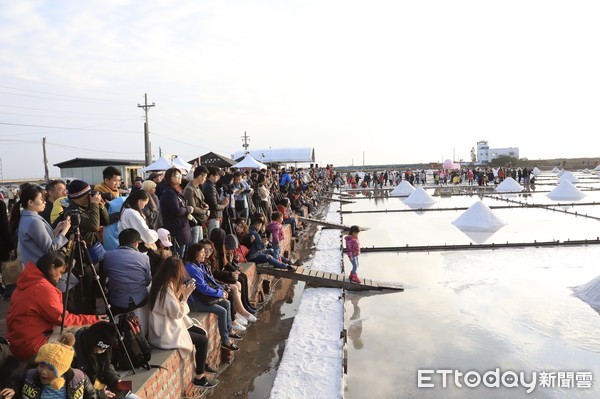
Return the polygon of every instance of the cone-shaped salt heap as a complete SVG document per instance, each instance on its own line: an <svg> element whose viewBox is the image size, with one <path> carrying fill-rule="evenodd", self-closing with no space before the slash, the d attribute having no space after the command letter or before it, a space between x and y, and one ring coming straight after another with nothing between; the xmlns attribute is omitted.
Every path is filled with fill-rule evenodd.
<svg viewBox="0 0 600 399"><path fill-rule="evenodd" d="M592 172L587 168L585 168L582 172L588 174Z"/></svg>
<svg viewBox="0 0 600 399"><path fill-rule="evenodd" d="M535 176L539 176L537 175L541 174L541 171L538 167L534 167L532 171L532 172Z"/></svg>
<svg viewBox="0 0 600 399"><path fill-rule="evenodd" d="M506 224L506 223L494 215L490 208L481 201L477 201L472 205L460 216L452 222L453 225L464 231L495 232Z"/></svg>
<svg viewBox="0 0 600 399"><path fill-rule="evenodd" d="M572 183L574 183L578 182L578 178L570 172L569 171L565 171L559 178L559 182L566 180Z"/></svg>
<svg viewBox="0 0 600 399"><path fill-rule="evenodd" d="M600 171L600 165L598 165L592 170L596 171Z"/></svg>
<svg viewBox="0 0 600 399"><path fill-rule="evenodd" d="M408 181L404 180L397 186L394 189L390 194L392 196L399 196L406 197L412 194L415 190L415 189Z"/></svg>
<svg viewBox="0 0 600 399"><path fill-rule="evenodd" d="M553 200L558 201L576 201L580 200L586 196L576 187L572 183L567 180L563 180L557 187L547 194L547 197Z"/></svg>
<svg viewBox="0 0 600 399"><path fill-rule="evenodd" d="M425 207L433 204L437 201L421 187L420 187L415 190L410 195L404 202L407 205L411 207Z"/></svg>
<svg viewBox="0 0 600 399"><path fill-rule="evenodd" d="M524 189L523 188L518 182L511 177L507 177L509 178L504 179L504 181L495 188L495 191L500 193L505 192L505 193L516 192L520 192Z"/></svg>
<svg viewBox="0 0 600 399"><path fill-rule="evenodd" d="M575 295L583 301L589 304L593 308L599 310L600 308L600 275L592 280L585 284L577 287L574 290Z"/></svg>
<svg viewBox="0 0 600 399"><path fill-rule="evenodd" d="M555 174L558 174L560 171L561 170L556 167L554 167L551 172Z"/></svg>

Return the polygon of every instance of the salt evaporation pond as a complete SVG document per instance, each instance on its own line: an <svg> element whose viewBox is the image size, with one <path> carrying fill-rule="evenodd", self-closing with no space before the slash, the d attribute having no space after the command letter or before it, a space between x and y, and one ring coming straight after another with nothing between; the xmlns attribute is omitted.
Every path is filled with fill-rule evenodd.
<svg viewBox="0 0 600 399"><path fill-rule="evenodd" d="M406 291L399 293L346 294L346 327L348 331L348 374L346 398L505 398L509 397L554 398L597 398L600 394L600 313L574 295L574 289L587 283L600 275L597 261L600 257L600 245L589 246L406 253L402 252L364 253L360 256L359 276L373 279L404 282ZM465 210L456 211L343 214L344 224L357 224L372 227L360 235L361 247L468 243L470 239L452 224ZM485 242L524 242L578 239L595 239L600 233L599 220L536 208L493 209L493 205L506 204L500 195L480 199L506 224ZM457 387L454 382L455 372L470 373L470 378L497 370L498 375L508 378L497 387L487 387L482 383L473 387ZM362 200L343 206L342 210L387 209L393 204L398 209L410 209L394 198L385 198L374 205L372 200ZM439 198L434 207L461 206L469 208L480 196ZM536 386L529 395L523 383L509 389L511 372L522 373L531 387L532 375L536 372ZM526 197L530 203L555 203L541 193ZM418 371L432 379L422 381L435 387L418 387ZM598 192L587 192L584 201L599 201ZM599 216L600 205L573 208L569 211L585 208ZM442 387L442 373L449 373L446 386ZM547 386L543 386L544 376L552 379ZM585 387L591 377L591 388Z"/></svg>

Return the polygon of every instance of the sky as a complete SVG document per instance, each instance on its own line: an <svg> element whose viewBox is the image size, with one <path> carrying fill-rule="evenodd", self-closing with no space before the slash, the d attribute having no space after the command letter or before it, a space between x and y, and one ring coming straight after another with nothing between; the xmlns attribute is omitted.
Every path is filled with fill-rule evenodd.
<svg viewBox="0 0 600 399"><path fill-rule="evenodd" d="M600 39L600 3L593 1L415 1L389 0L223 1L161 0L18 1L0 0L0 139L1 179L39 177L44 175L42 140L44 136L51 177L60 175L53 165L74 158L144 159L144 110L138 106L148 94L150 135L153 155L176 154L187 160L211 151L228 156L241 149L244 132L250 137L250 149L314 147L317 164L352 165L470 160L470 150L482 139L492 148L518 147L520 156L530 159L596 157L600 136L600 54L597 50Z"/></svg>

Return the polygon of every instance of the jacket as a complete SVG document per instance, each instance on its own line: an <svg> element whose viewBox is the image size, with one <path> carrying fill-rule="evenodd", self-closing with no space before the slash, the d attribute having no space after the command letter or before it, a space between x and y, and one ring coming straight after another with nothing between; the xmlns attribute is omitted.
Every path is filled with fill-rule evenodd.
<svg viewBox="0 0 600 399"><path fill-rule="evenodd" d="M38 213L24 209L22 211L18 229L18 246L24 265L29 262L36 263L40 257L52 251L59 249L67 244L68 240L62 233L57 236L55 236L52 228L48 222L41 217Z"/></svg>
<svg viewBox="0 0 600 399"><path fill-rule="evenodd" d="M142 241L146 244L154 244L158 239L158 233L148 227L148 225L142 215L137 210L130 208L126 208L122 211L118 225L118 229L120 233L123 229L132 228L136 230L140 233Z"/></svg>
<svg viewBox="0 0 600 399"><path fill-rule="evenodd" d="M109 218L107 209L102 205L91 203L87 206L83 206L78 204L71 200L68 207L65 211L70 211L77 210L81 213L80 231L83 239L86 243L88 248L91 248L100 238L100 228L109 224ZM65 214L63 211L63 215L56 220L64 220Z"/></svg>
<svg viewBox="0 0 600 399"><path fill-rule="evenodd" d="M111 390L120 379L120 375L116 371L114 367L111 363L112 353L112 347L107 349L104 353L92 355L89 349L91 346L95 346L95 342L88 342L88 328L81 328L75 335L76 340L74 347L76 356L73 361L73 367L79 369L85 373L93 384L97 380L102 384L107 385ZM95 356L95 361L93 361L92 356Z"/></svg>
<svg viewBox="0 0 600 399"><path fill-rule="evenodd" d="M352 258L352 257L361 255L360 254L360 243L357 237L351 236L352 235L349 235L345 236L347 255Z"/></svg>
<svg viewBox="0 0 600 399"><path fill-rule="evenodd" d="M250 262L257 256L262 254L266 247L261 238L254 226L250 226L249 232L243 239L243 244L250 250L246 257ZM251 237L255 237L252 242Z"/></svg>
<svg viewBox="0 0 600 399"><path fill-rule="evenodd" d="M196 291L207 296L218 298L223 298L223 290L220 285L208 271L205 264L200 264L188 262L184 265L189 276L195 280L196 287L192 295L198 299L200 298L196 295ZM213 288L218 287L220 288Z"/></svg>
<svg viewBox="0 0 600 399"><path fill-rule="evenodd" d="M16 284L16 289L11 298L6 320L7 326L6 336L11 344L10 348L13 355L23 361L29 361L37 352L42 345L46 343L53 329L61 324L63 307L62 293L46 279L40 270L32 263L28 263L24 271L19 277ZM65 317L65 326L80 326L97 322L98 318L94 315L82 315L72 314L67 311Z"/></svg>
<svg viewBox="0 0 600 399"><path fill-rule="evenodd" d="M0 261L7 261L10 257L10 253L14 248L13 241L9 229L6 204L3 200L0 203Z"/></svg>
<svg viewBox="0 0 600 399"><path fill-rule="evenodd" d="M182 193L176 191L176 190L169 186L162 194L160 198L160 208L162 216L163 227L168 230L175 239L180 247L188 244L191 239L191 229L187 218L188 210L185 204L185 200Z"/></svg>
<svg viewBox="0 0 600 399"><path fill-rule="evenodd" d="M108 277L107 290L108 288L108 300L111 305L123 308L128 308L130 299L137 305L143 304L146 300L148 295L148 287L151 282L151 270L149 257L135 249L127 246L121 246L116 249L106 252L103 262L104 271Z"/></svg>
<svg viewBox="0 0 600 399"><path fill-rule="evenodd" d="M187 184L184 190L184 198L188 205L194 208L192 214L196 219L201 226L208 220L207 209L208 211L208 206L205 202L204 194L202 192L199 186L194 186L193 181Z"/></svg>
<svg viewBox="0 0 600 399"><path fill-rule="evenodd" d="M186 300L181 301L176 296L171 287L168 286L164 301L160 301L158 296L149 316L149 341L152 345L162 349L178 349L183 357L188 356L192 353L194 346L187 329L192 326L191 320L187 315L190 311Z"/></svg>
<svg viewBox="0 0 600 399"><path fill-rule="evenodd" d="M96 399L97 397L95 389L85 373L77 369L69 369L63 376L66 383L67 399ZM40 398L44 387L40 380L37 369L29 369L26 374L24 383L21 390L21 397L24 399L36 399Z"/></svg>
<svg viewBox="0 0 600 399"><path fill-rule="evenodd" d="M209 180L206 180L202 187L202 191L204 195L207 204L209 205L210 213L209 219L222 219L225 206L219 203L219 197L215 183Z"/></svg>
<svg viewBox="0 0 600 399"><path fill-rule="evenodd" d="M267 231L271 233L272 237L272 243L275 245L279 243L285 239L285 235L283 227L280 222L275 221L271 221L266 227Z"/></svg>

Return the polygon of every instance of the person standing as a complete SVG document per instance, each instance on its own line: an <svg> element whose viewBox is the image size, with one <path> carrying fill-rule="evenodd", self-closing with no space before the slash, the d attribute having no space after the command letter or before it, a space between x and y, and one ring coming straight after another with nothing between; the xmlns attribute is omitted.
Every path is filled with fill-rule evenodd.
<svg viewBox="0 0 600 399"><path fill-rule="evenodd" d="M207 179L203 185L202 190L206 200L206 202L209 206L210 213L208 221L208 235L209 237L212 230L221 226L221 222L223 218L223 211L229 204L229 200L226 196L223 200L220 200L218 190L217 192L216 184L220 178L221 171L220 168L211 165L208 169L208 174Z"/></svg>
<svg viewBox="0 0 600 399"><path fill-rule="evenodd" d="M64 181L60 180L52 180L46 184L46 202L44 210L40 214L48 223L52 223L51 219L51 215L53 208L55 202L60 200L66 198L67 194L66 185Z"/></svg>
<svg viewBox="0 0 600 399"><path fill-rule="evenodd" d="M19 202L13 207L10 218L10 223L11 231L17 232L18 242L18 248L23 264L33 263L37 262L40 257L54 250L60 249L67 244L68 240L66 236L71 226L69 217L57 224L56 228L53 230L49 223L38 214L43 211L45 206L45 202L42 189L37 186L28 186L23 189ZM19 205L23 208L21 212Z"/></svg>
<svg viewBox="0 0 600 399"><path fill-rule="evenodd" d="M194 169L193 178L187 185L184 190L184 197L187 205L193 207L192 215L195 219L197 223L191 229L191 236L190 245L198 242L204 238L203 232L204 226L210 214L209 206L206 204L204 195L201 189L207 178L208 170L205 166L199 166Z"/></svg>
<svg viewBox="0 0 600 399"><path fill-rule="evenodd" d="M121 183L121 172L116 167L112 166L107 166L103 171L103 182L98 184L94 188L95 190L103 194L102 197L105 203L109 202L114 199L120 196L120 190L119 190Z"/></svg>
<svg viewBox="0 0 600 399"><path fill-rule="evenodd" d="M192 206L186 206L183 194L183 190L181 186L182 174L177 168L169 168L165 174L165 181L166 187L160 197L160 209L163 222L163 227L169 231L174 239L174 250L180 257L184 256L187 245L191 239L191 228L187 217L193 212Z"/></svg>
<svg viewBox="0 0 600 399"><path fill-rule="evenodd" d="M360 254L360 243L358 237L360 230L359 226L353 225L350 229L349 234L345 237L347 254L349 258L352 265L352 270L350 274L350 281L360 284L361 282L357 274L358 262L358 257Z"/></svg>

